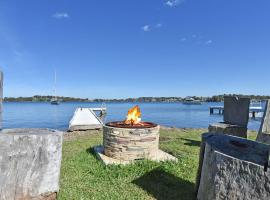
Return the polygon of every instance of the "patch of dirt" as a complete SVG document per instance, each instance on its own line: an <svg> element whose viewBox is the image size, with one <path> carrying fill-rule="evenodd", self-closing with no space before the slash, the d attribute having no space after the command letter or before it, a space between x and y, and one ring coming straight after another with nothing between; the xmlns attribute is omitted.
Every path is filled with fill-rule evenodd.
<svg viewBox="0 0 270 200"><path fill-rule="evenodd" d="M82 136L92 135L97 134L102 134L102 130L88 130L86 131L81 131L65 132L64 135L64 140L70 141L68 140L74 140L79 137Z"/></svg>
<svg viewBox="0 0 270 200"><path fill-rule="evenodd" d="M188 132L194 130L200 131L207 132L207 129L205 128L182 128L172 127L160 126L161 131L162 130L169 131L177 131Z"/></svg>

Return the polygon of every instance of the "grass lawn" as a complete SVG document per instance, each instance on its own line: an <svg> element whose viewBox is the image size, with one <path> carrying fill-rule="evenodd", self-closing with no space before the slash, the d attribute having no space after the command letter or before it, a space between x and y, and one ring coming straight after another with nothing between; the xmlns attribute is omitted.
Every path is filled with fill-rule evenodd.
<svg viewBox="0 0 270 200"><path fill-rule="evenodd" d="M64 200L109 199L156 199L160 200L171 199L179 199L184 200L189 199L193 199L196 174L198 163L198 157L201 133L205 132L204 130L188 129L166 129L160 131L160 148L178 158L178 163L170 162L159 163L148 161L139 161L134 164L125 166L106 166L100 161L96 157L93 151L94 146L102 143L102 136L101 132L93 132L65 139L63 146L63 154L60 183L60 191L58 195L58 199ZM256 134L255 132L249 133L249 138L254 139Z"/></svg>

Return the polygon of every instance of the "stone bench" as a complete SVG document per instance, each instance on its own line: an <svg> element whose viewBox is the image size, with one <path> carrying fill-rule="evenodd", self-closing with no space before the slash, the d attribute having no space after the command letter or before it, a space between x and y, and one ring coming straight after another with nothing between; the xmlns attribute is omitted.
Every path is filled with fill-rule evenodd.
<svg viewBox="0 0 270 200"><path fill-rule="evenodd" d="M56 199L56 194L59 189L59 182L62 153L62 132L46 129L8 129L0 131L0 200L32 200L49 199L51 200Z"/></svg>
<svg viewBox="0 0 270 200"><path fill-rule="evenodd" d="M239 137L247 138L247 127L240 126L236 125L229 124L220 122L221 123L217 123L211 124L209 125L208 130L210 133L223 134L231 135Z"/></svg>
<svg viewBox="0 0 270 200"><path fill-rule="evenodd" d="M227 134L245 138L247 138L247 126L249 119L249 113L250 99L246 98L240 98L228 96L224 96L224 115L223 120L224 122L217 123L209 125L208 131L212 133Z"/></svg>
<svg viewBox="0 0 270 200"><path fill-rule="evenodd" d="M255 200L270 200L270 182L269 153L269 145L264 144L237 137L226 135L221 135L209 133L204 133L202 137L199 166L198 171L196 185L197 200L207 200L232 199Z"/></svg>

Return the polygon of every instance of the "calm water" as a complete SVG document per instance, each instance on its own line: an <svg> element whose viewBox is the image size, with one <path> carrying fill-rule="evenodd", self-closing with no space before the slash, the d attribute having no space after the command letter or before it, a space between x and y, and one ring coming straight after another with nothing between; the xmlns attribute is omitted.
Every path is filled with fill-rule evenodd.
<svg viewBox="0 0 270 200"><path fill-rule="evenodd" d="M46 103L4 103L3 120L3 128L29 127L36 128L38 127L42 128L67 129L70 120L76 107L100 107L101 103L75 103L62 103L57 106ZM222 103L206 103L202 105L184 105L181 103L137 103L141 108L143 121L150 121L166 126L172 126L182 128L206 128L210 123L222 121L222 115L209 115L209 106L216 105L222 105ZM137 104L129 103L107 103L107 112L106 121L124 120L124 119L128 109ZM249 125L249 129L258 130L260 123L260 119L255 120L251 119Z"/></svg>

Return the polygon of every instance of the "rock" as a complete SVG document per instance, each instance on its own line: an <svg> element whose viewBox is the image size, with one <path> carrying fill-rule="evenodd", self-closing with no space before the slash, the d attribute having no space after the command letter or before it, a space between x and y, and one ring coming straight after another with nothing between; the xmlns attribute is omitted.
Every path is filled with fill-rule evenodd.
<svg viewBox="0 0 270 200"><path fill-rule="evenodd" d="M56 199L56 194L59 189L59 181L62 152L62 132L46 129L8 129L0 131L0 200L22 200L46 199L51 200Z"/></svg>
<svg viewBox="0 0 270 200"><path fill-rule="evenodd" d="M247 138L247 127L237 126L239 125L234 125L223 123L217 123L209 125L208 130L211 133L222 134L226 134L235 136L240 137Z"/></svg>
<svg viewBox="0 0 270 200"><path fill-rule="evenodd" d="M248 127L247 126L249 119L249 113L250 99L248 98L240 98L228 96L225 96L224 99L224 122L228 124L236 125L244 127Z"/></svg>
<svg viewBox="0 0 270 200"><path fill-rule="evenodd" d="M270 170L268 161L269 157L269 146L264 144L240 138L227 135L220 135L208 133L202 134L202 139L201 154L197 180L197 200L205 200L232 199L255 200L270 200Z"/></svg>
<svg viewBox="0 0 270 200"><path fill-rule="evenodd" d="M0 130L2 127L2 109L3 95L3 72L0 71Z"/></svg>
<svg viewBox="0 0 270 200"><path fill-rule="evenodd" d="M269 99L266 103L264 115L262 119L261 125L257 136L256 141L268 144L270 144L270 101Z"/></svg>

